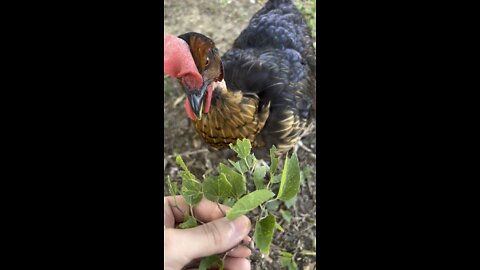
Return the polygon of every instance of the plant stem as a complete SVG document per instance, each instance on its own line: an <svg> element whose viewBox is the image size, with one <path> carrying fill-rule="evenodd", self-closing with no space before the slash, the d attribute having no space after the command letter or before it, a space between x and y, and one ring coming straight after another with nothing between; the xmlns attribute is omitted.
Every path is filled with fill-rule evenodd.
<svg viewBox="0 0 480 270"><path fill-rule="evenodd" d="M219 209L222 213L225 217L226 215L226 214L221 207L218 201L216 203Z"/></svg>
<svg viewBox="0 0 480 270"><path fill-rule="evenodd" d="M193 207L191 206L189 206L190 210L191 216L196 219L193 212Z"/></svg>
<svg viewBox="0 0 480 270"><path fill-rule="evenodd" d="M258 222L261 218L262 220L263 213L266 212L267 212L268 215L268 211L265 210L267 209L263 206L266 204L262 204L260 205L261 211L261 212L259 216L257 218L256 222Z"/></svg>

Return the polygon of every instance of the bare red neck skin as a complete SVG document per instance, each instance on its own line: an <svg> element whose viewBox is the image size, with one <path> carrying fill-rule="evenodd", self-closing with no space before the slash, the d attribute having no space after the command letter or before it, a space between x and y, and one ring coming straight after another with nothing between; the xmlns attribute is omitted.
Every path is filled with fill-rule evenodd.
<svg viewBox="0 0 480 270"><path fill-rule="evenodd" d="M199 89L203 83L202 75L199 73L192 56L188 45L184 40L172 35L168 35L164 37L164 73L170 75L175 78L181 78L182 82L191 89ZM212 84L208 86L205 98L205 105L203 109L203 113L209 113L214 86ZM188 117L193 120L197 119L187 99L185 102L185 107Z"/></svg>
<svg viewBox="0 0 480 270"><path fill-rule="evenodd" d="M164 73L170 75L175 78L181 78L183 83L191 89L196 89L200 88L203 82L202 77L198 71L190 51L188 44L183 40L175 36L171 35L164 36Z"/></svg>

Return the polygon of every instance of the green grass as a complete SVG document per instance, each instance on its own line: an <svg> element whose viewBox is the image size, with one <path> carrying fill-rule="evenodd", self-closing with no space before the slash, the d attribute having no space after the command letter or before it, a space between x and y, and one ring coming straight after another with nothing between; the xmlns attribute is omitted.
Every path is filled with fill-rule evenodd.
<svg viewBox="0 0 480 270"><path fill-rule="evenodd" d="M309 28L310 28L314 44L315 49L316 47L316 1L314 0L300 0L302 1L296 0L298 1L293 1L297 7L303 15Z"/></svg>

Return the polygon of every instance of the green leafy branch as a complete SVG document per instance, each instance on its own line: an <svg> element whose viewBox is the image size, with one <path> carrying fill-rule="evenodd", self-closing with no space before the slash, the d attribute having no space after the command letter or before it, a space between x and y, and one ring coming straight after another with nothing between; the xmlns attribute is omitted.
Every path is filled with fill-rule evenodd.
<svg viewBox="0 0 480 270"><path fill-rule="evenodd" d="M230 144L230 148L237 153L238 161L228 160L231 166L220 163L217 169L218 175L204 176L203 182L190 172L180 156L176 156L176 161L182 169L180 173L182 184L180 192L189 206L191 211L184 213L185 220L177 227L183 229L198 226L198 221L193 214L193 207L199 203L204 197L211 201L216 202L219 208L228 220L233 220L259 207L262 212L255 218L254 240L261 253L265 255L269 253L275 229L283 232L283 228L277 223L277 218L268 207L282 201L287 204L292 202L299 191L301 176L298 159L295 153L285 158L283 170L277 174L279 159L275 156L276 150L274 145L270 151L270 166L263 162L258 162L255 156L251 151L251 145L249 139L237 140L236 145ZM206 269L216 263L222 270L224 256L214 255L202 259L199 269ZM169 189L176 203L175 196L178 192L177 186L167 177ZM255 190L247 193L247 183L252 181L255 186ZM220 203L231 206L230 210L226 213L220 208ZM282 217L286 220L291 217L288 212L282 212ZM274 191L277 184L278 192Z"/></svg>

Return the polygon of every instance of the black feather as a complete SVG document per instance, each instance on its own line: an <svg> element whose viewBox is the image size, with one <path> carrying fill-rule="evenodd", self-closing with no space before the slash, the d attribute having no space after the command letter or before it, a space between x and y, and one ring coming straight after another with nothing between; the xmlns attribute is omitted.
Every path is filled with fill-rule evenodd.
<svg viewBox="0 0 480 270"><path fill-rule="evenodd" d="M271 0L252 17L249 24L235 41L233 47L222 56L225 73L225 81L229 90L240 91L247 93L256 93L260 99L260 104L266 104L270 102L270 114L264 127L259 135L269 148L273 144L278 146L296 143L303 129L312 116L312 110L316 97L316 75L315 52L310 31L302 15L291 1L285 0ZM285 128L282 124L289 120L293 114L296 125L280 134L279 130Z"/></svg>

